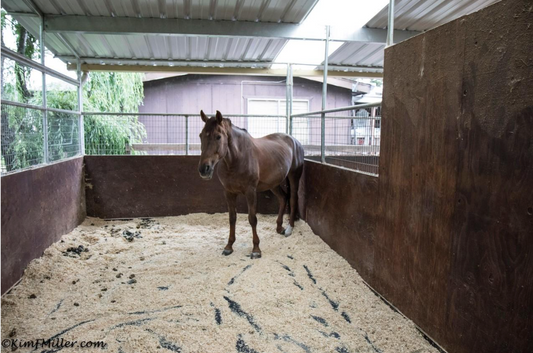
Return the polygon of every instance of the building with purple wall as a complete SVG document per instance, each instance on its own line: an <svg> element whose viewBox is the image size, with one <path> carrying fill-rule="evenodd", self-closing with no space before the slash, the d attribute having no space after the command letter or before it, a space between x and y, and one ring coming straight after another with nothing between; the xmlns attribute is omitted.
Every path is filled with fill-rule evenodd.
<svg viewBox="0 0 533 353"><path fill-rule="evenodd" d="M257 137L274 132L285 132L285 118L255 118L231 117L235 114L270 115L286 115L285 107L286 89L285 77L210 75L182 75L144 82L144 101L139 110L142 113L191 114L199 115L200 109L207 113L213 113L218 110L231 119L234 124L247 129L253 136ZM148 143L184 143L185 117L141 116L140 120L146 126ZM314 80L296 77L293 86L293 112L297 113L320 110L322 101L322 83ZM293 134L305 145L320 145L320 118L297 118L293 123ZM329 83L328 90L327 109L352 105L351 84L344 84L344 88ZM327 121L326 139L333 143L349 143L350 135L350 120L338 121ZM200 142L198 136L203 126L199 116L189 117L188 126L190 143L193 147ZM346 131L340 135L336 130ZM332 141L345 138L346 141Z"/></svg>

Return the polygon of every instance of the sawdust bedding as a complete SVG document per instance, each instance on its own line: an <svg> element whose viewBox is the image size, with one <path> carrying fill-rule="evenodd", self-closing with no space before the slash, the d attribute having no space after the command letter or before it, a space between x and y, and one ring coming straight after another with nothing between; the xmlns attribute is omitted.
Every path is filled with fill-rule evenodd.
<svg viewBox="0 0 533 353"><path fill-rule="evenodd" d="M12 338L24 341L40 338L85 341L105 341L107 348L63 348L63 352L81 351L134 352L242 352L246 353L293 352L395 352L424 353L438 351L425 340L412 323L386 305L365 285L355 270L316 235L304 221L298 221L292 235L286 238L275 232L275 216L259 215L258 232L261 239L262 258L251 260L252 236L246 215L238 215L237 238L232 256L222 256L229 228L227 214L192 214L188 216L108 221L90 218L45 251L42 257L31 262L20 284L2 297L2 338ZM18 351L58 351L45 348Z"/></svg>

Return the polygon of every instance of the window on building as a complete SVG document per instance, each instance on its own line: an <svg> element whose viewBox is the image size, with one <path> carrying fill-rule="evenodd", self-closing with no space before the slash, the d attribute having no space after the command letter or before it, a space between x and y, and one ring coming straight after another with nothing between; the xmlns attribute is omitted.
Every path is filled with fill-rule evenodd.
<svg viewBox="0 0 533 353"><path fill-rule="evenodd" d="M278 115L281 117L248 117L248 130L251 135L256 138L265 136L272 133L281 132L286 132L286 101L283 99L260 99L254 98L248 100L248 115ZM294 118L293 123L293 136L303 144L307 144L309 139L309 118ZM304 113L309 111L309 100L293 100L293 114Z"/></svg>

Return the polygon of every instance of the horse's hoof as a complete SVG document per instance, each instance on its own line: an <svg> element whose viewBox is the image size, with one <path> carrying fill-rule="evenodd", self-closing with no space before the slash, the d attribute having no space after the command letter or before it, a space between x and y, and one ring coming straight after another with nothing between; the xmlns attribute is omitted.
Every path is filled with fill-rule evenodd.
<svg viewBox="0 0 533 353"><path fill-rule="evenodd" d="M233 253L233 250L231 249L224 249L222 253L222 255L227 256Z"/></svg>
<svg viewBox="0 0 533 353"><path fill-rule="evenodd" d="M251 259L256 259L261 258L261 253L259 252L252 252L251 257Z"/></svg>
<svg viewBox="0 0 533 353"><path fill-rule="evenodd" d="M292 233L293 228L290 225L281 233L287 237L291 235Z"/></svg>

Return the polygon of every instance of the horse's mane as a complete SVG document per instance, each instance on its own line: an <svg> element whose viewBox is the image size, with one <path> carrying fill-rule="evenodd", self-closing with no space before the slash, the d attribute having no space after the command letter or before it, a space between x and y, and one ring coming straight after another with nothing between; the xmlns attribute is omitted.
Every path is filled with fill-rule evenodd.
<svg viewBox="0 0 533 353"><path fill-rule="evenodd" d="M227 118L225 119L228 121L230 128L233 127L234 127L249 134L249 131L248 133L247 129L239 127L240 126L233 125L231 120Z"/></svg>

